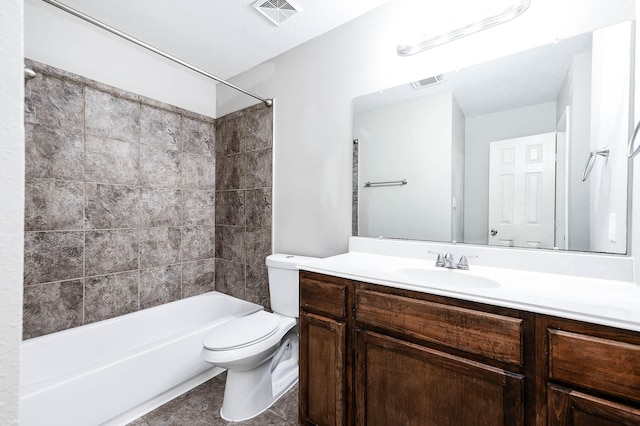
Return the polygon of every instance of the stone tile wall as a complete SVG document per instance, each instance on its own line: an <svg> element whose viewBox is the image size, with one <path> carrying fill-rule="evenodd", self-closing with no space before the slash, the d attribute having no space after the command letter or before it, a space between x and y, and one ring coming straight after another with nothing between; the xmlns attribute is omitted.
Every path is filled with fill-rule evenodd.
<svg viewBox="0 0 640 426"><path fill-rule="evenodd" d="M216 289L234 296L270 307L267 272L265 258L272 252L271 231L273 116L273 109L260 104L220 118L216 120L216 226L215 267Z"/></svg>
<svg viewBox="0 0 640 426"><path fill-rule="evenodd" d="M243 144L246 165L253 171L226 178L227 169L218 174L225 183L236 179L237 192L223 192L223 217L242 201L242 215L246 211L249 218L240 237L236 235L236 227L220 227L220 237L216 245L215 145L216 135L215 120L114 88L28 60L38 75L25 86L26 176L24 302L24 339L120 315L215 289L216 262L222 262L220 276L234 276L225 262L254 265L253 256L265 254L264 241L270 242L270 208L270 138L267 149L246 145L259 142L249 137ZM252 300L264 300L263 268L248 268L248 297ZM236 281L222 285L222 290L244 298L244 291L236 291ZM247 253L236 253L238 238L252 242ZM252 125L231 130L229 120L221 134L241 134ZM220 260L213 260L219 249Z"/></svg>
<svg viewBox="0 0 640 426"><path fill-rule="evenodd" d="M359 173L358 169L359 165L359 139L353 139L353 143L352 168L352 235L357 237L358 233L358 199L359 189L358 187L359 183L358 179Z"/></svg>

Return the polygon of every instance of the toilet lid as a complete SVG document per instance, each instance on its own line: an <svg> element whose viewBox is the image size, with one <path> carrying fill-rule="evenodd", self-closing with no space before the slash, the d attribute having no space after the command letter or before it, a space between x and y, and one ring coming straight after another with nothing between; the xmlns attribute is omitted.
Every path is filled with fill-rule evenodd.
<svg viewBox="0 0 640 426"><path fill-rule="evenodd" d="M203 340L204 347L210 350L227 350L247 346L267 338L276 332L279 322L279 317L275 314L263 311L260 311L253 314L235 319L221 325L212 330Z"/></svg>

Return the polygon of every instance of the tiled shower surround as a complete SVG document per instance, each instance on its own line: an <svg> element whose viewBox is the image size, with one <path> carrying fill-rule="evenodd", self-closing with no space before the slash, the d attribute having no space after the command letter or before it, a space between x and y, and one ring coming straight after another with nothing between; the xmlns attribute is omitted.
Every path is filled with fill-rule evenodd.
<svg viewBox="0 0 640 426"><path fill-rule="evenodd" d="M216 201L216 289L226 293L270 308L267 272L265 257L271 254L271 229L273 116L272 109L260 104L225 116L216 121Z"/></svg>
<svg viewBox="0 0 640 426"><path fill-rule="evenodd" d="M111 87L29 60L38 75L25 86L26 180L25 203L24 338L29 338L113 317L209 291L216 290L268 305L268 288L263 258L271 252L271 225L270 200L242 200L242 212L238 211L236 200L229 200L224 192L216 196L216 180L241 180L243 194L259 187L263 194L271 194L272 110L258 105L217 120ZM247 148L238 152L238 162L232 169L216 170L216 152L229 152L226 147L234 144ZM231 232L219 212L235 212L234 231L243 230L241 241L248 245L239 249L237 232ZM256 180L261 173L268 174L268 179ZM259 158L254 158L251 153L261 150ZM227 171L235 174L231 179L224 175ZM247 211L247 221L238 218Z"/></svg>

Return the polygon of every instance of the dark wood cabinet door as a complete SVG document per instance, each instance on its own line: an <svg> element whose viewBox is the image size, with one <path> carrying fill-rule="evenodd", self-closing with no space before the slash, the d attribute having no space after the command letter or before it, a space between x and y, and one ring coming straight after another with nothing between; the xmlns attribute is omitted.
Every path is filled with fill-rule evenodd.
<svg viewBox="0 0 640 426"><path fill-rule="evenodd" d="M514 426L523 424L523 377L497 368L369 331L358 330L356 348L356 424L366 426L386 425L421 426L498 425Z"/></svg>
<svg viewBox="0 0 640 426"><path fill-rule="evenodd" d="M548 388L548 426L618 426L622 425L635 426L640 425L640 409L617 403L551 384Z"/></svg>
<svg viewBox="0 0 640 426"><path fill-rule="evenodd" d="M300 424L324 426L341 426L346 424L346 408L345 404L346 392L346 324L335 320L302 312L300 316L300 351L299 368L300 374L299 383L300 389L299 416Z"/></svg>

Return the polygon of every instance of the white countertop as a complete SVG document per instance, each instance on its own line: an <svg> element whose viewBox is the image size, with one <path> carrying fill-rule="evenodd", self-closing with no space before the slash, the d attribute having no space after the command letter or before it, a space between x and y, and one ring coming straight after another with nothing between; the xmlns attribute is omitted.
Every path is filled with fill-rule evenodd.
<svg viewBox="0 0 640 426"><path fill-rule="evenodd" d="M351 252L302 264L299 269L397 288L444 296L572 319L640 332L640 286L629 282L501 268L473 265L466 271L436 268L433 260L409 258L358 252ZM489 279L497 283L497 287L472 287L443 284L435 284L402 276L403 269L416 269L430 271L441 274L466 274L473 277Z"/></svg>

